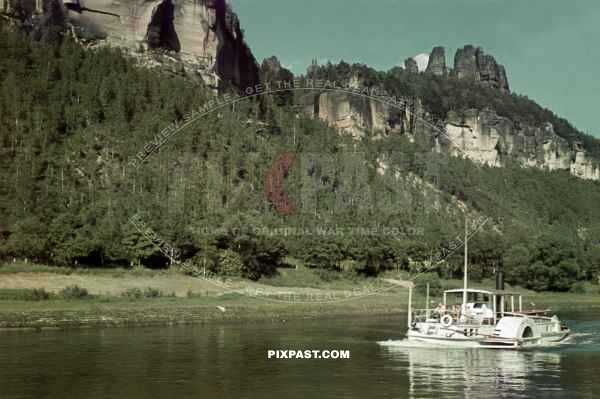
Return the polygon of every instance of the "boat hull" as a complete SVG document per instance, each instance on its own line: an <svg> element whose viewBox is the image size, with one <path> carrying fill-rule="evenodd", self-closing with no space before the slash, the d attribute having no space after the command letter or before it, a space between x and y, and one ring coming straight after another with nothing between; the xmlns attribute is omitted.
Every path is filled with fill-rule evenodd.
<svg viewBox="0 0 600 399"><path fill-rule="evenodd" d="M459 326L446 327L440 326L439 323L417 323L414 327L408 330L407 335L407 340L438 347L469 348L512 349L517 349L552 346L564 340L569 334L569 330L563 329L556 331L547 331L546 327L543 332L536 328L531 336L524 337L521 335L507 335L492 326L486 327L479 326L479 328L475 329L476 333L469 335L461 332L470 330ZM527 321L522 319L522 322Z"/></svg>

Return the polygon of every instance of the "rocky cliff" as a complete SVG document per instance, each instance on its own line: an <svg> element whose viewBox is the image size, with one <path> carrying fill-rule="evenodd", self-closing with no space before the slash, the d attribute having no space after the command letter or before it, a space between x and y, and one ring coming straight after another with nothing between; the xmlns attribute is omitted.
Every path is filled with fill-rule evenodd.
<svg viewBox="0 0 600 399"><path fill-rule="evenodd" d="M461 112L451 111L441 120L432 120L419 98L413 98L408 104L398 108L389 104L390 100L383 88L374 88L382 96L375 98L356 96L347 92L326 92L304 97L305 112L326 121L341 132L357 139L383 139L387 136L396 134L405 135L412 141L418 141L430 146L432 150L449 153L456 156L466 156L479 164L500 167L516 162L524 166L538 168L550 171L559 170L569 171L573 175L585 179L600 180L600 161L589 156L579 142L569 142L555 132L552 124L548 122L539 125L520 123L499 115L492 109L468 109ZM467 45L457 50L454 61L454 69L448 71L445 61L445 51L443 47L435 47L429 55L426 71L419 67L416 57L405 59L404 70L409 73L429 73L435 75L474 80L493 87L509 95L509 86L505 69L490 55L485 54L480 47ZM352 83L365 88L364 83L352 78Z"/></svg>
<svg viewBox="0 0 600 399"><path fill-rule="evenodd" d="M445 55L445 51L444 47L434 47L430 55L427 67L426 72L431 73L435 75L442 76L446 76L447 72Z"/></svg>
<svg viewBox="0 0 600 399"><path fill-rule="evenodd" d="M394 112L389 105L377 100L368 97L358 96L344 92L337 92L325 92L304 97L304 108L306 113L327 121L330 125L335 127L342 134L351 136L356 139L370 136L372 132L390 132L396 130L396 125L390 120L391 116Z"/></svg>
<svg viewBox="0 0 600 399"><path fill-rule="evenodd" d="M498 116L492 110L468 110L461 113L449 112L444 135L439 135L435 140L443 147L448 148L451 154L459 156L464 155L481 164L497 167L504 166L508 160L516 160L524 166L534 167L550 171L557 170L567 170L579 177L597 180L600 176L600 169L592 167L591 160L587 160L582 149L574 148L555 133L552 124L547 124L542 127L535 127L516 124L508 118ZM577 152L582 154L577 160Z"/></svg>
<svg viewBox="0 0 600 399"><path fill-rule="evenodd" d="M415 99L405 107L399 108L389 105L390 99L386 96L371 98L359 96L344 92L326 92L305 98L305 111L327 122L344 134L359 138L383 139L387 136L397 134L405 135L412 141L417 140L430 146L432 150L470 159L479 164L495 167L505 166L509 162L516 162L526 167L533 167L549 171L560 170L568 171L573 175L585 179L600 180L600 166L586 154L585 150L579 144L571 145L555 133L552 125L548 123L544 126L531 126L515 123L509 119L498 115L492 110L480 110L472 109L461 112L449 112L443 124L436 128L419 100Z"/></svg>
<svg viewBox="0 0 600 399"><path fill-rule="evenodd" d="M418 65L415 59L411 57L408 57L404 62L404 66L407 71L411 73L417 73L419 72Z"/></svg>
<svg viewBox="0 0 600 399"><path fill-rule="evenodd" d="M84 2L79 0L0 0L4 2L6 13L20 19L40 36L46 34L50 25L54 28L63 26L71 31L79 40L91 45L110 45L128 49L134 55L147 62L148 52L152 52L154 63L162 61L155 55L161 52L178 61L181 67L198 73L210 85L215 87L230 84L242 89L259 82L259 71L255 58L245 42L237 16L223 0L88 0Z"/></svg>
<svg viewBox="0 0 600 399"><path fill-rule="evenodd" d="M504 92L509 93L510 89L505 68L496 61L494 57L485 53L482 48L468 44L461 48L457 49L454 59L454 67L450 72L446 65L445 48L438 46L433 48L430 54L422 54L406 59L404 63L404 67L408 72L416 73L424 71L439 76L445 76L449 73L454 76L460 79L469 79L478 81L487 84ZM424 60L427 59L426 69L417 68L417 56Z"/></svg>
<svg viewBox="0 0 600 399"><path fill-rule="evenodd" d="M475 47L472 45L467 45L462 48L457 50L454 60L454 67L453 74L460 79L463 78L472 79L486 83L505 92L509 92L510 90L505 69L502 65L498 64L493 56L485 54L481 47Z"/></svg>

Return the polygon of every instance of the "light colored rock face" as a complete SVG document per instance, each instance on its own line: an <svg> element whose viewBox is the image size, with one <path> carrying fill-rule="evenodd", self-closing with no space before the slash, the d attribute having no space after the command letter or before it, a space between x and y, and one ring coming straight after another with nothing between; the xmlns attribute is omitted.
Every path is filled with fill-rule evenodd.
<svg viewBox="0 0 600 399"><path fill-rule="evenodd" d="M583 151L576 151L575 158L574 162L570 166L570 173L578 177L587 179L600 180L600 168L594 165L591 159L589 159Z"/></svg>
<svg viewBox="0 0 600 399"><path fill-rule="evenodd" d="M446 129L447 139L450 143L451 154L455 156L465 156L480 163L492 166L501 166L501 161L496 146L500 140L500 136L498 132L494 130L484 133L477 126L475 129L468 125L459 125L447 124Z"/></svg>
<svg viewBox="0 0 600 399"><path fill-rule="evenodd" d="M406 135L412 142L419 137L419 142L430 143L432 150L441 153L446 152L453 156L469 158L478 164L494 167L503 167L509 160L527 167L533 167L549 171L560 170L568 171L575 176L586 179L600 180L600 168L580 149L574 149L563 139L556 134L550 124L542 128L526 126L516 127L511 120L498 116L492 111L470 110L460 114L449 113L443 134L423 119L420 101L415 101L406 109L399 109L386 103L387 99L366 98L347 93L328 92L314 95L314 103L310 102L305 107L307 113L313 114L339 130L341 134L347 134L357 139L367 137L374 139L387 135L400 134Z"/></svg>
<svg viewBox="0 0 600 399"><path fill-rule="evenodd" d="M258 66L250 50L244 41L237 17L224 0L61 0L12 0L26 6L33 16L40 13L34 10L34 3L42 1L47 14L49 9L48 5L53 2L58 4L59 12L64 15L78 38L86 43L121 47L140 59L151 58L143 55L148 48L167 51L172 59L179 60L182 68L198 72L212 87L227 82L242 89L259 83L259 75ZM33 19L42 25L49 20L48 14ZM158 66L155 58L144 63Z"/></svg>
<svg viewBox="0 0 600 399"><path fill-rule="evenodd" d="M84 4L87 8L115 14L120 17L90 12L84 12L80 14L74 11L69 10L69 18L81 25L91 24L99 28L106 34L108 43L122 47L136 49L146 45L146 36L153 13L156 8L164 0L86 0ZM195 0L172 0L174 8L174 24L175 30L181 44L181 53L197 57L207 57L212 58L212 63L216 59L219 42L215 32L210 28L216 26L216 10L209 1Z"/></svg>
<svg viewBox="0 0 600 399"><path fill-rule="evenodd" d="M342 92L327 92L318 94L314 98L315 104L309 103L306 107L307 112L314 115L327 122L332 126L339 130L341 134L349 135L356 139L370 135L371 132L376 132L390 130L388 116L391 112L390 107L383 102L376 99L364 97Z"/></svg>
<svg viewBox="0 0 600 399"><path fill-rule="evenodd" d="M163 0L85 0L81 3L88 8L118 15L120 17L85 11L81 13L69 10L69 18L81 24L93 24L103 31L107 36L108 42L117 46L126 47L136 49L141 45L145 45L148 28L154 10ZM216 57L218 42L215 34L209 28L216 25L216 11L210 1L194 0L172 0L174 7L174 25L181 44L181 52L201 57L208 56ZM68 4L71 0L64 2Z"/></svg>
<svg viewBox="0 0 600 399"><path fill-rule="evenodd" d="M557 170L565 170L580 178L596 180L600 179L600 169L587 157L583 151L573 150L566 141L554 133L551 124L543 128L524 127L518 130L507 118L498 117L493 112L472 110L465 113L461 118L450 116L450 120L460 119L461 123L447 123L446 128L447 137L441 138L446 144L452 155L466 157L479 164L497 167L503 167L508 159L519 161L523 166L533 167L550 171Z"/></svg>

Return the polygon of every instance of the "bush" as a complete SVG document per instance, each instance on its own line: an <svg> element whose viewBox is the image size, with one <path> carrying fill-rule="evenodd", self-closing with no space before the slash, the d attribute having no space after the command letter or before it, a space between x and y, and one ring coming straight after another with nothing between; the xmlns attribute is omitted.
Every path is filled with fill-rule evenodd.
<svg viewBox="0 0 600 399"><path fill-rule="evenodd" d="M235 252L231 250L223 250L219 255L218 268L219 272L225 275L236 276L241 276L244 269L244 263L240 255Z"/></svg>
<svg viewBox="0 0 600 399"><path fill-rule="evenodd" d="M261 283L275 286L292 287L319 287L323 285L323 281L314 270L306 267L300 266L296 269L280 269L275 275L268 277L263 277L259 280Z"/></svg>
<svg viewBox="0 0 600 399"><path fill-rule="evenodd" d="M0 289L0 300L14 300L33 301L37 301L50 299L51 294L43 288L38 289Z"/></svg>
<svg viewBox="0 0 600 399"><path fill-rule="evenodd" d="M319 268L314 270L315 273L322 281L327 282L332 282L332 281L340 279L340 273L336 271L329 269L323 269Z"/></svg>
<svg viewBox="0 0 600 399"><path fill-rule="evenodd" d="M143 291L138 288L129 288L122 293L121 296L128 298L135 299L141 298L143 295Z"/></svg>
<svg viewBox="0 0 600 399"><path fill-rule="evenodd" d="M162 297L163 295L162 291L154 288L149 287L142 291L140 288L130 288L124 291L121 296L132 299L147 298L155 298ZM171 296L175 296L174 294Z"/></svg>
<svg viewBox="0 0 600 399"><path fill-rule="evenodd" d="M149 298L155 298L162 297L163 295L162 291L159 290L154 288L149 287L144 290L144 297Z"/></svg>
<svg viewBox="0 0 600 399"><path fill-rule="evenodd" d="M76 285L71 285L73 286L68 286L63 289L59 292L59 296L64 299L84 299L90 296L87 289L80 287Z"/></svg>
<svg viewBox="0 0 600 399"><path fill-rule="evenodd" d="M596 285L593 284L589 282L585 282L581 281L573 284L570 289L570 292L574 293L583 294L596 294L600 293L600 288Z"/></svg>

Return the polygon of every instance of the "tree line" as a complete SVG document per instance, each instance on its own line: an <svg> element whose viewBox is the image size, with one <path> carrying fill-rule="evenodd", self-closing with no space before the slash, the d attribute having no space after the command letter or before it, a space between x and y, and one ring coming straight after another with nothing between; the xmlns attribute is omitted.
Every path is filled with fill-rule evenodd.
<svg viewBox="0 0 600 399"><path fill-rule="evenodd" d="M380 154L401 152L413 160L426 149L400 135L377 141L356 141L340 135L324 123L303 114L295 93L279 93L262 101L242 101L205 116L169 140L138 169L130 167L129 160L160 131L212 96L201 84L192 84L183 77L166 75L140 68L118 49L86 49L68 40L50 43L32 41L6 29L0 29L0 138L2 182L0 189L0 258L23 258L54 265L76 265L80 267L172 267L173 257L161 250L128 221L135 214L141 215L151 229L180 253L180 257L220 273L256 279L274 274L292 258L312 268L372 276L386 270L413 271L430 261L432 254L462 234L465 215L460 204L467 207L469 219L484 215L492 221L471 239L469 255L474 278L488 277L503 267L510 282L539 290L571 290L581 282L597 280L600 264L599 183L578 180L562 172L547 172L515 166L479 169L464 160L432 156L425 163L388 160L391 168L397 172L393 188L378 175L376 157L360 159L350 167L339 166L346 153ZM445 107L484 107L497 96L481 86L467 87L472 95L457 98L458 82L438 81L438 77L392 77L399 71L365 73L374 85L386 80L390 90L432 98L438 94L426 94L433 86L445 85L441 111L432 99L425 102L432 112L445 113ZM294 151L300 154L331 154L338 167L332 171L316 159L299 158L283 184L299 213L284 218L276 213L261 184L277 152ZM272 235L260 233L284 226L302 229L350 227L422 228L424 235ZM444 279L461 277L461 253L449 256L435 272ZM369 205L365 198L383 198L399 205L391 214ZM346 66L321 70L325 78L343 80ZM528 118L539 117L520 110L518 97L513 108ZM437 173L432 177L427 171L438 162ZM202 234L202 227L211 227L217 233Z"/></svg>

